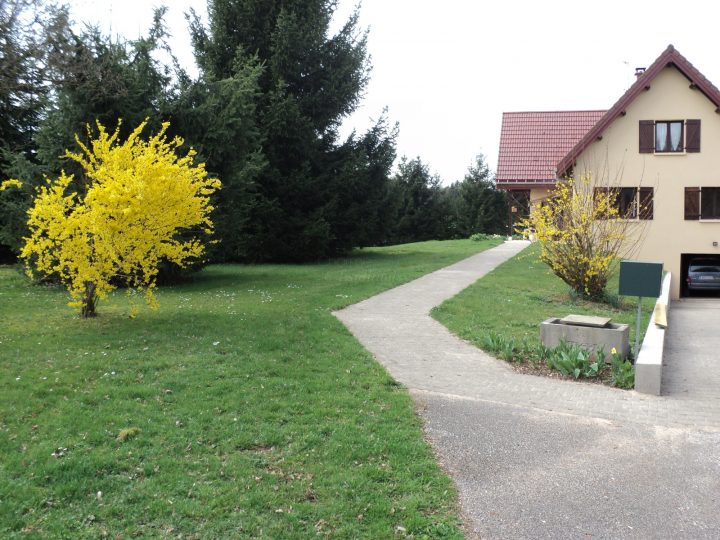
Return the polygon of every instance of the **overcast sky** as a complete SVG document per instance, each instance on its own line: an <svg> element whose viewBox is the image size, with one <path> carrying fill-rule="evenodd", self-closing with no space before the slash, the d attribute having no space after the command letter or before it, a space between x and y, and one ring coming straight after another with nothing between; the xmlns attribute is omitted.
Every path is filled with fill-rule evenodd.
<svg viewBox="0 0 720 540"><path fill-rule="evenodd" d="M713 1L677 0L583 2L560 0L531 1L509 0L482 2L478 0L362 0L360 24L369 29L369 49L374 70L362 106L344 125L362 131L387 107L390 120L400 124L398 156L420 157L447 183L461 179L476 154L484 154L493 171L496 166L502 111L608 109L634 80L635 67L646 67L671 43L716 85L720 85L720 61L718 44L720 4ZM100 22L102 27L134 39L150 26L153 5L164 4L159 0L72 0L75 19ZM193 6L199 12L205 13L205 1L166 0L169 10L166 21L174 35L173 48L185 65L193 62L183 13ZM346 19L357 1L341 0L336 19Z"/></svg>

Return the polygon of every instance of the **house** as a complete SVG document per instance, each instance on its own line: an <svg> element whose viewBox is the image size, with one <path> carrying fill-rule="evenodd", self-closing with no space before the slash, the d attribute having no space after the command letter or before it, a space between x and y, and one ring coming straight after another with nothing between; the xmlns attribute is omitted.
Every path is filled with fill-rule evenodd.
<svg viewBox="0 0 720 540"><path fill-rule="evenodd" d="M503 118L497 176L497 187L508 191L512 201L536 203L547 197L558 180L570 176L590 175L599 184L611 185L618 193L618 206L635 222L632 226L639 243L634 259L662 261L665 269L673 274L671 297L675 299L687 293L685 283L689 261L698 256L720 258L720 97L720 91L670 44L650 67L638 70L636 81L608 111L585 111L505 113Z"/></svg>

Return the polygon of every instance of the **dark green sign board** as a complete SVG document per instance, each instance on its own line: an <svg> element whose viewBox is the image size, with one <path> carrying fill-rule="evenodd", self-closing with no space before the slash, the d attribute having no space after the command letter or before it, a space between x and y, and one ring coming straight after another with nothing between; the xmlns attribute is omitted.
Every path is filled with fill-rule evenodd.
<svg viewBox="0 0 720 540"><path fill-rule="evenodd" d="M660 296L661 290L663 264L658 262L635 261L631 260L624 260L620 262L619 295L646 297L651 297L655 298Z"/></svg>

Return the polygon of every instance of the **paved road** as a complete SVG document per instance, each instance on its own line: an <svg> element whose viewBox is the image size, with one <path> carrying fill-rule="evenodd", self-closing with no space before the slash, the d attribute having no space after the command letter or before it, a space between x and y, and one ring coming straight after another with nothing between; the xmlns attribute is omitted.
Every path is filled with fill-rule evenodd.
<svg viewBox="0 0 720 540"><path fill-rule="evenodd" d="M413 392L426 426L426 432L442 464L457 484L468 538L496 539L589 538L618 539L720 539L720 433L602 420L583 415L577 416L433 394Z"/></svg>
<svg viewBox="0 0 720 540"><path fill-rule="evenodd" d="M452 335L428 315L431 308L452 296L524 248L524 242L510 242L335 313L397 380L409 388L425 421L427 435L442 462L457 482L469 538L720 538L720 406L718 386L709 382L707 392L693 392L692 378L703 379L702 368L685 369L686 346L673 349L663 398L594 385L554 380L515 373L504 364ZM670 307L669 337L687 334L683 305ZM709 306L702 319L717 317L720 310Z"/></svg>

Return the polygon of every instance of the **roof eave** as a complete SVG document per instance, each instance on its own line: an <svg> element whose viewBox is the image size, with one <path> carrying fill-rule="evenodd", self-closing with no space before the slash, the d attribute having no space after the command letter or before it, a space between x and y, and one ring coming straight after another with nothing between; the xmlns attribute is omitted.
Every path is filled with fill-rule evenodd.
<svg viewBox="0 0 720 540"><path fill-rule="evenodd" d="M600 137L607 127L620 116L624 116L626 107L641 93L648 90L653 79L666 67L672 64L690 81L692 85L701 91L716 107L720 108L720 91L708 79L670 44L666 49L656 60L636 81L593 127L556 166L559 178L565 176L574 165L576 160L583 151L587 149L596 138Z"/></svg>

